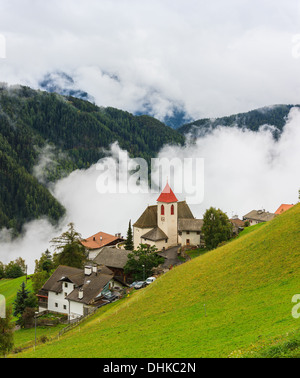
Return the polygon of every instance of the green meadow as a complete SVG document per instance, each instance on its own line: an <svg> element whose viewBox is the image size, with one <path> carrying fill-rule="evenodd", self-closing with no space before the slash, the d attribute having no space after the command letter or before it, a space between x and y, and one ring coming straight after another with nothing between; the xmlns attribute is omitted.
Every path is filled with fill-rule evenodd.
<svg viewBox="0 0 300 378"><path fill-rule="evenodd" d="M271 221L247 232L226 245L192 259L158 278L154 283L122 300L106 306L78 327L67 333L58 340L54 340L13 356L18 357L100 357L104 358L149 357L159 358L212 357L232 357L273 356L272 352L278 345L286 348L288 356L296 356L299 350L299 337L300 319L293 318L291 312L294 305L291 300L295 294L300 294L300 204ZM289 349L289 345L293 345L293 349Z"/></svg>
<svg viewBox="0 0 300 378"><path fill-rule="evenodd" d="M26 281L26 276L25 276L14 279L1 279L0 282L0 294L4 295L6 301L6 305L8 306L12 305L16 297L17 292L20 288L22 283ZM32 291L32 284L30 279L27 280L26 288L27 290Z"/></svg>

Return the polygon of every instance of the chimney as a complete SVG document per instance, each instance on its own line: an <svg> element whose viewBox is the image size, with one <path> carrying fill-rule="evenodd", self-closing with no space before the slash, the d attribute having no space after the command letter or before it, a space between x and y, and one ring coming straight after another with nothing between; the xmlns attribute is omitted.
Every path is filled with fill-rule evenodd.
<svg viewBox="0 0 300 378"><path fill-rule="evenodd" d="M78 292L78 299L82 299L83 297L83 291L81 288Z"/></svg>
<svg viewBox="0 0 300 378"><path fill-rule="evenodd" d="M87 277L88 276L92 274L92 267L90 266L85 266L84 269L84 273Z"/></svg>
<svg viewBox="0 0 300 378"><path fill-rule="evenodd" d="M92 272L97 274L98 269L97 265L94 265L92 268Z"/></svg>

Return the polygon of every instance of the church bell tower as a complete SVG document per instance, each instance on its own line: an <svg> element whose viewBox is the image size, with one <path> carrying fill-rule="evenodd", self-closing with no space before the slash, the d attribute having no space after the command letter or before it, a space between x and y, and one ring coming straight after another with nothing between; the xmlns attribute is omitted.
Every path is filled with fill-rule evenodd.
<svg viewBox="0 0 300 378"><path fill-rule="evenodd" d="M168 237L168 244L169 246L178 244L178 200L170 187L168 183L167 183L164 189L157 200L157 222L158 226Z"/></svg>

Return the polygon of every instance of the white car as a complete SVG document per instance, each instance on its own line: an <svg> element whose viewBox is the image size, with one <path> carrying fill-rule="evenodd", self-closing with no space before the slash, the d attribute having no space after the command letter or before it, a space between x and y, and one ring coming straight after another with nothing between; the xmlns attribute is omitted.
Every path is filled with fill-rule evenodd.
<svg viewBox="0 0 300 378"><path fill-rule="evenodd" d="M155 281L157 279L154 277L149 277L148 279L147 277L146 284L148 285Z"/></svg>

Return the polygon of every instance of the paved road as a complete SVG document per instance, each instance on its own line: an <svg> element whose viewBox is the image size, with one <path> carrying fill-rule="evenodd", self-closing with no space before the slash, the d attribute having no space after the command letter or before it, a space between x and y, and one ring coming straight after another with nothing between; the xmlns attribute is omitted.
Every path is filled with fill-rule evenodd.
<svg viewBox="0 0 300 378"><path fill-rule="evenodd" d="M173 266L177 265L182 264L182 260L181 262L178 258L178 252L179 246L175 246L165 250L165 251L158 253L161 256L165 257L165 261L162 265L162 268L168 268L172 265Z"/></svg>

